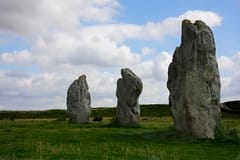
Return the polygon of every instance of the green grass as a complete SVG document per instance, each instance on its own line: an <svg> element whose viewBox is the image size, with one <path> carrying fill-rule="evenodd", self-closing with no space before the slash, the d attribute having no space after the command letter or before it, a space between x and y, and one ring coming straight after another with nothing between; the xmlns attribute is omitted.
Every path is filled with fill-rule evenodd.
<svg viewBox="0 0 240 160"><path fill-rule="evenodd" d="M239 140L235 135L240 136L240 115L227 112L222 112L222 126L218 132L216 140L197 139L177 132L172 128L172 119L169 112L169 105L152 105L141 105L141 113L142 119L139 127L133 128L116 127L110 124L111 119L115 114L116 108L92 108L91 121L89 124L69 124L66 118L67 116L66 110L29 111L0 111L0 140L0 160L5 159L95 159L141 159L150 159L155 160L162 159L185 160L217 159L236 160L240 159L240 149ZM103 121L99 122L92 122L93 117L103 117Z"/></svg>
<svg viewBox="0 0 240 160"><path fill-rule="evenodd" d="M110 126L109 125L111 118L104 117L102 122L91 122L88 124L70 124L66 121L57 121L54 119L43 119L39 120L23 119L18 119L13 121L7 120L0 120L0 159L75 159L105 159L103 160L112 159L120 160L123 159L135 159L139 160L144 159L156 160L160 159L167 160L203 160L208 159L225 160L238 160L240 157L240 146L238 141L226 141L197 139L177 132L172 128L172 119L168 116L164 116L160 117L143 117L141 123L141 127L137 128L129 128ZM240 132L240 118L236 117L230 118L231 117L222 118L222 125L231 128L236 128L238 135Z"/></svg>
<svg viewBox="0 0 240 160"><path fill-rule="evenodd" d="M44 119L48 118L59 119L63 119L68 116L66 110L62 110L58 109L60 110L54 110L34 111L0 111L0 120L5 119L13 119L11 120L18 119ZM144 117L157 117L170 116L170 110L169 105L165 104L144 104L146 105L141 105L141 116ZM112 117L114 116L116 112L116 108L102 107L100 108L92 108L91 113L91 117ZM225 117L233 117L240 118L240 114L238 113L224 112L222 112L222 116Z"/></svg>
<svg viewBox="0 0 240 160"><path fill-rule="evenodd" d="M41 119L52 118L57 118L61 116L62 117L66 117L67 115L67 114L66 110L45 110L43 111L0 111L0 120L5 119L36 119L43 118Z"/></svg>
<svg viewBox="0 0 240 160"><path fill-rule="evenodd" d="M65 110L46 110L42 111L0 111L0 120L3 119L13 119L11 120L18 119L44 119L48 118L63 119L63 117L67 117L67 111ZM169 112L170 114L169 106L165 104L152 104L148 105L141 105L141 116L155 117L170 116ZM92 108L91 115L91 117L112 117L115 115L116 109L117 108L102 107L100 108Z"/></svg>

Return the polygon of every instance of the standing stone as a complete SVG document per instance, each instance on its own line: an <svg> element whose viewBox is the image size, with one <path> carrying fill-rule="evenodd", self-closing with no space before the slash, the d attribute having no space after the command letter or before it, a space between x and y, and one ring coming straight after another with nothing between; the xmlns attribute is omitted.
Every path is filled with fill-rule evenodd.
<svg viewBox="0 0 240 160"><path fill-rule="evenodd" d="M142 91L143 85L141 79L136 75L130 70L131 69L126 68L125 69L121 69L121 72L122 78L118 79L117 84L117 86L116 95L118 99L116 113L116 119L115 119L118 124L128 126L139 126L140 114L139 97Z"/></svg>
<svg viewBox="0 0 240 160"><path fill-rule="evenodd" d="M181 131L200 138L214 138L214 132L220 121L220 111L219 107L220 97L220 80L217 61L215 54L215 45L213 33L209 27L202 21L197 21L193 24L188 20L183 20L182 25L182 38L181 45L175 49L172 62L169 67L168 72L168 79L167 86L170 92L169 101L171 108L171 112L174 121L174 125L178 131Z"/></svg>
<svg viewBox="0 0 240 160"><path fill-rule="evenodd" d="M89 122L89 118L91 111L91 106L90 108L91 100L90 94L88 90L88 85L86 79L86 75L81 75L80 77L71 84L67 92L67 108L70 120L70 122L81 123L85 123Z"/></svg>

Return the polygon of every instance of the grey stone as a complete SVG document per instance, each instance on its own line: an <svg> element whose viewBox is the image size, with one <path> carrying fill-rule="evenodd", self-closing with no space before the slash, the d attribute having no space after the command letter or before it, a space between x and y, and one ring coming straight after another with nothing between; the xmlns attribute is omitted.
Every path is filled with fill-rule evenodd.
<svg viewBox="0 0 240 160"><path fill-rule="evenodd" d="M183 20L182 25L182 38L181 45L175 49L172 62L169 67L168 72L168 79L167 86L170 92L169 101L171 108L171 113L173 117L175 128L179 131L181 131L199 138L214 138L214 132L220 121L220 110L219 106L220 98L220 79L217 62L215 54L215 45L213 33L209 27L202 21L197 21L193 24L188 20Z"/></svg>
<svg viewBox="0 0 240 160"><path fill-rule="evenodd" d="M81 123L85 123L89 122L90 112L91 114L91 109L90 105L91 103L91 99L90 94L88 90L89 89L88 86L86 79L86 75L81 75L80 77L71 84L67 92L67 110L69 115L70 121L70 122Z"/></svg>
<svg viewBox="0 0 240 160"><path fill-rule="evenodd" d="M118 124L128 126L135 126L139 125L140 115L139 97L142 91L143 85L141 79L136 75L130 70L130 69L126 68L125 69L121 69L121 72L122 78L118 79L117 84L117 86L116 95L118 99L117 104L116 115L115 120Z"/></svg>

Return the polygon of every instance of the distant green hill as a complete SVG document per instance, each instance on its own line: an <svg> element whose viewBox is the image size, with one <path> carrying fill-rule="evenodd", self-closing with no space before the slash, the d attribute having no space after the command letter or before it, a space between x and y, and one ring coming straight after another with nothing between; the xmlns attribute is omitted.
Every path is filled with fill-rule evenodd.
<svg viewBox="0 0 240 160"><path fill-rule="evenodd" d="M66 117L67 115L66 110L47 110L43 111L0 111L0 119L44 119L51 118Z"/></svg>
<svg viewBox="0 0 240 160"><path fill-rule="evenodd" d="M62 110L58 109L59 110L55 110L35 111L0 111L0 119L47 119L49 118L64 119L68 117L67 112L66 110ZM170 116L170 110L169 105L165 104L143 104L145 105L141 105L141 116L144 117L157 117ZM98 108L92 108L91 117L111 117L115 116L116 108L102 107ZM222 113L222 116L226 117L233 116L239 116L239 114L234 114L226 112L227 113Z"/></svg>
<svg viewBox="0 0 240 160"><path fill-rule="evenodd" d="M34 111L0 111L0 119L37 119L52 118L67 117L67 111L58 109L59 110L54 110ZM141 116L156 117L169 116L169 106L164 104L163 105L157 104L152 104L150 105L141 105ZM112 117L115 115L116 109L117 108L101 107L99 108L92 108L91 117Z"/></svg>
<svg viewBox="0 0 240 160"><path fill-rule="evenodd" d="M225 109L232 112L239 112L240 114L240 101L229 101L222 103L224 104L226 108L222 108Z"/></svg>

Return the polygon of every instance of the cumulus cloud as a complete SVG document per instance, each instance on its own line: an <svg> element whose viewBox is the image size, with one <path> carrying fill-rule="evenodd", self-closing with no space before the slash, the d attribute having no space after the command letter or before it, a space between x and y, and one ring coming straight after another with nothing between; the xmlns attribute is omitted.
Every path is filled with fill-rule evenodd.
<svg viewBox="0 0 240 160"><path fill-rule="evenodd" d="M3 64L9 64L26 65L30 65L34 63L34 59L31 53L27 50L24 50L20 51L15 51L12 53L2 53L0 56L0 62Z"/></svg>
<svg viewBox="0 0 240 160"><path fill-rule="evenodd" d="M45 63L49 63L53 64L57 63L64 64L68 63L74 65L86 64L90 64L100 66L117 66L128 65L134 63L140 62L140 56L137 54L132 52L128 46L124 45L117 45L116 42L107 40L103 37L98 37L100 38L94 37L83 36L80 34L75 35L71 35L60 33L56 33L58 34L53 34L49 41L41 39L41 40L37 45L41 47L36 48L36 52L39 52L40 58L38 59L46 59Z"/></svg>
<svg viewBox="0 0 240 160"><path fill-rule="evenodd" d="M5 108L5 106L1 105L0 106L0 110L4 110Z"/></svg>
<svg viewBox="0 0 240 160"><path fill-rule="evenodd" d="M37 2L29 0L22 0L20 4L17 0L8 0L10 1L0 0L0 20L1 22L0 27L0 31L7 31L16 34L25 35L34 34L38 33L39 34L50 32L54 29L65 29L69 30L80 25L84 22L90 22L105 23L111 21L113 16L116 14L116 9L120 4L115 0L107 0L95 1L97 0L89 1L79 1L71 0L65 1L53 0L49 1L45 0L40 0Z"/></svg>
<svg viewBox="0 0 240 160"><path fill-rule="evenodd" d="M149 39L162 39L168 35L176 35L180 32L181 20L187 18L192 20L201 19L211 26L215 26L220 24L222 18L213 12L199 11L188 11L177 17L170 17L160 22L152 23L154 22L149 22L143 25L127 24L100 24L97 19L98 24L85 26L83 23L80 28L76 25L71 25L71 30L59 29L46 25L43 26L45 31L46 32L34 31L34 33L38 33L36 37L33 37L33 46L32 51L25 50L12 53L5 53L1 55L0 60L5 63L13 63L16 61L17 64L30 64L34 62L42 66L50 65L55 66L61 64L68 64L75 65L88 64L107 67L112 66L127 66L141 62L141 54L143 57L152 52L152 50L148 48L143 48L142 53L136 53L132 52L131 48L125 45L124 41L128 39L140 39L144 40ZM43 24L47 24L45 18L61 17L60 13L54 10L70 10L73 6L74 14L73 18L79 21L79 22L87 16L83 16L85 11L78 11L81 13L78 13L76 8L81 8L96 7L103 10L103 16L110 20L116 11L105 15L105 8L112 8L108 10L114 10L119 4L115 1L107 0L102 2L77 3L69 4L71 2L62 2L57 5L58 9L54 8L50 16L43 16L39 21ZM9 10L10 13L21 12L21 15L29 16L29 19L36 20L35 14L27 14L28 11L23 10L21 5L19 6L13 6L14 10ZM54 3L55 1L47 2L49 1L41 1L39 7L46 7L47 12L53 5L48 6L47 3ZM42 12L36 15L43 15L47 14L40 9L33 12ZM6 8L10 7L12 3L4 2L3 4ZM61 22L66 19L70 19L68 14L62 17ZM53 20L48 20L57 26L65 26L59 24ZM12 24L24 25L13 20ZM31 3L32 7L36 9L35 3ZM96 13L94 17L102 17ZM26 23L27 26L31 26L31 24ZM0 29L5 27L0 25ZM11 32L15 32L14 28ZM71 24L73 23L67 22L65 22ZM92 19L88 17L87 19Z"/></svg>
<svg viewBox="0 0 240 160"><path fill-rule="evenodd" d="M31 109L41 107L49 108L49 106L53 106L56 102L56 97L64 97L64 93L62 92L66 86L62 85L62 81L57 76L52 73L44 73L30 74L22 77L20 70L18 74L16 70L15 73L1 72L0 92L0 96L1 104L8 106L8 109L19 108ZM54 108L63 108L64 104L60 104L62 105L53 107ZM63 102L66 99L62 99Z"/></svg>
<svg viewBox="0 0 240 160"><path fill-rule="evenodd" d="M18 109L20 103L21 104L20 108L31 109L57 108L66 108L66 91L68 87L72 82L75 79L82 74L86 74L89 87L93 99L92 106L115 106L117 100L115 95L116 89L117 79L121 77L119 68L113 68L111 72L107 71L103 72L95 67L93 66L82 66L78 68L72 67L50 72L33 73L29 73L25 71L18 70L2 71L0 75L1 80L0 83L0 97L1 103L9 109L13 108ZM142 78L144 85L144 89L140 101L142 103L167 103L167 98L168 94L166 86L166 76L158 77L167 70L170 54L166 52L162 52L153 59L154 60L145 61L136 65L130 66L136 74Z"/></svg>
<svg viewBox="0 0 240 160"><path fill-rule="evenodd" d="M157 80L161 80L165 82L166 82L167 77L168 67L170 63L172 60L172 55L167 52L163 52L157 56L153 61L152 72L153 70L153 75Z"/></svg>
<svg viewBox="0 0 240 160"><path fill-rule="evenodd" d="M147 56L153 53L155 51L151 48L146 47L142 48L141 52L142 56Z"/></svg>
<svg viewBox="0 0 240 160"><path fill-rule="evenodd" d="M92 37L94 36L99 37L105 37L116 42L121 43L125 40L128 39L139 39L148 40L153 39L157 40L162 39L169 35L180 35L181 23L183 19L188 19L192 21L201 20L203 21L211 27L217 26L221 24L222 20L222 17L213 12L209 11L203 11L197 10L195 11L188 11L181 15L177 17L171 17L167 18L162 21L158 22L149 22L143 25L127 24L109 24L97 25L90 27L85 28L81 31Z"/></svg>
<svg viewBox="0 0 240 160"><path fill-rule="evenodd" d="M66 92L70 84L82 74L87 74L87 80L90 87L90 91L93 99L94 99L93 106L114 106L116 98L115 99L115 94L117 75L107 72L103 73L93 68L89 67L87 69L70 72L64 71L60 73L54 72L30 73L32 74L21 71L1 71L0 74L1 81L0 82L0 100L2 106L7 106L6 109L21 109L21 108L33 110L34 109L59 108L63 109L66 108Z"/></svg>
<svg viewBox="0 0 240 160"><path fill-rule="evenodd" d="M116 106L116 95L115 97L117 79L120 78L120 68L125 67L129 67L138 75L142 78L144 85L144 89L140 99L140 103L168 103L168 91L166 87L167 75L167 69L171 59L171 53L159 51L142 45L142 50L137 53L133 52L130 46L126 45L126 40L161 40L169 36L180 36L181 20L187 18L191 20L201 19L212 27L216 26L221 24L222 17L211 11L188 11L175 17L169 17L163 20L156 22L147 22L143 25L118 23L113 19L118 13L118 8L121 6L117 0L105 0L79 1L71 0L67 1L51 0L52 1L44 0L35 1L29 0L22 0L20 4L17 0L0 0L0 34L9 35L23 39L29 42L30 47L26 49L6 52L0 54L0 61L1 65L11 66L12 65L30 67L33 65L37 66L38 71L15 69L0 70L0 107L6 109L36 109L59 108L66 108L66 91L70 84L82 74L86 74L89 87L92 97L92 106ZM233 80L226 77L225 82L225 86L234 85ZM229 63L233 63L233 58L226 57L224 61L229 58ZM4 45L6 39L1 39L0 44Z"/></svg>
<svg viewBox="0 0 240 160"><path fill-rule="evenodd" d="M184 14L179 16L178 19L182 20L184 19L188 19L192 21L201 20L205 22L205 23L211 27L212 27L216 26L221 25L222 21L223 18L217 14L211 11L192 10L185 12Z"/></svg>
<svg viewBox="0 0 240 160"><path fill-rule="evenodd" d="M167 73L168 67L172 59L172 55L170 53L166 52L162 52L158 54L153 58L153 59L145 61L137 65L131 66L131 67L136 74L140 76L143 81L143 92L141 95L140 99L140 103L147 103L145 104L154 103L168 103L168 93L169 93L166 85L167 79Z"/></svg>
<svg viewBox="0 0 240 160"><path fill-rule="evenodd" d="M235 100L239 100L240 98L240 57L240 52L237 52L237 53L230 57L222 56L218 58L220 72L221 76L222 88L222 101Z"/></svg>

